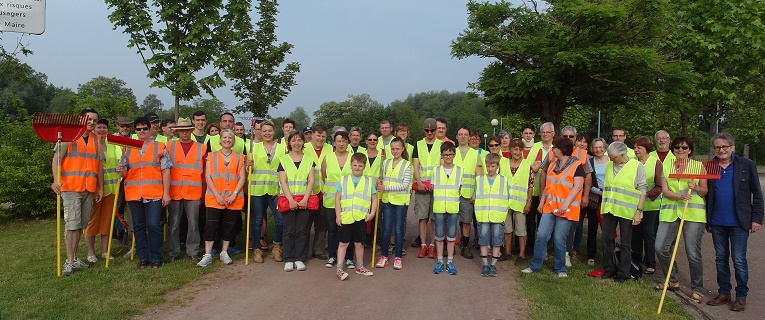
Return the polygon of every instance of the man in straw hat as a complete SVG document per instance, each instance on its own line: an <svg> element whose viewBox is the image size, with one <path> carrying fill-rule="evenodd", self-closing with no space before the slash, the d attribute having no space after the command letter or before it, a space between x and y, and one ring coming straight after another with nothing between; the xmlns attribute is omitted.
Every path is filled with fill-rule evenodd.
<svg viewBox="0 0 765 320"><path fill-rule="evenodd" d="M181 212L185 210L188 222L188 227L186 235L186 254L195 262L199 260L198 254L200 242L199 225L199 211L202 197L203 165L206 154L207 148L204 144L197 142L190 137L195 127L190 118L179 118L174 129L179 139L168 142L167 152L174 164L170 171L170 192L169 217L168 221L169 227L169 255L168 262L178 259L180 254L180 228Z"/></svg>

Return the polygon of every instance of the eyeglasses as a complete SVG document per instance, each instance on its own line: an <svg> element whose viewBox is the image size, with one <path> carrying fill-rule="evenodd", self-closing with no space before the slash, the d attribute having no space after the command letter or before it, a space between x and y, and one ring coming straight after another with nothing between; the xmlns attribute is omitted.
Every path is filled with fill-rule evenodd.
<svg viewBox="0 0 765 320"><path fill-rule="evenodd" d="M368 139L366 140L370 142L377 141L378 141L378 139L374 139L370 138Z"/></svg>
<svg viewBox="0 0 765 320"><path fill-rule="evenodd" d="M149 130L149 128L147 127L136 127L135 130L137 132Z"/></svg>
<svg viewBox="0 0 765 320"><path fill-rule="evenodd" d="M562 137L565 137L571 139L575 138L575 135L562 135Z"/></svg>
<svg viewBox="0 0 765 320"><path fill-rule="evenodd" d="M542 134L551 134L555 132L552 131L541 131Z"/></svg>
<svg viewBox="0 0 765 320"><path fill-rule="evenodd" d="M676 150L680 149L684 150L688 150L689 148L689 146L674 146L675 151Z"/></svg>
<svg viewBox="0 0 765 320"><path fill-rule="evenodd" d="M489 147L498 147L501 145L499 144L489 144Z"/></svg>
<svg viewBox="0 0 765 320"><path fill-rule="evenodd" d="M732 146L728 145L724 145L720 146L714 146L714 150L727 150Z"/></svg>
<svg viewBox="0 0 765 320"><path fill-rule="evenodd" d="M453 157L456 155L454 154L442 154L441 156L445 158L448 158Z"/></svg>
<svg viewBox="0 0 765 320"><path fill-rule="evenodd" d="M424 129L424 132L428 133L432 133L436 131L436 129Z"/></svg>

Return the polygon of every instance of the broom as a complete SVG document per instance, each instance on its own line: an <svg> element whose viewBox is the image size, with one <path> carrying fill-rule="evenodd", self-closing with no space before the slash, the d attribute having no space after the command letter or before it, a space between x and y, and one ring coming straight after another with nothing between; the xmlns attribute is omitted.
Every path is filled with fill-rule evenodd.
<svg viewBox="0 0 765 320"><path fill-rule="evenodd" d="M57 151L56 182L61 186L61 142L74 142L86 132L88 117L74 114L58 114L35 112L32 118L32 127L38 137L47 142L55 142ZM57 195L56 238L56 244L57 258L56 273L59 278L62 274L61 265L61 197L60 191Z"/></svg>
<svg viewBox="0 0 765 320"><path fill-rule="evenodd" d="M246 216L246 241L250 241L251 208L251 202L252 198L250 196L251 192L248 192L247 197L249 197ZM250 189L252 170L254 162L252 166L248 166L247 171L246 188ZM249 158L254 161L252 139L254 134L251 134L250 141L250 147ZM245 265L249 265L249 250L250 252L249 246L245 248ZM253 120L252 123L254 127L255 120Z"/></svg>
<svg viewBox="0 0 765 320"><path fill-rule="evenodd" d="M676 179L699 179L716 180L720 179L720 174L721 168L716 160L709 160L699 161L687 159L675 159L673 165L675 172L668 175L669 178ZM690 200L686 200L684 206L683 212L680 218L680 225L679 225L674 247L666 277L664 281L660 302L656 313L660 315L668 287L678 248L689 203ZM692 191L689 188L688 194Z"/></svg>
<svg viewBox="0 0 765 320"><path fill-rule="evenodd" d="M375 219L375 226L373 234L373 240L371 258L372 261L369 268L375 268L375 261L376 247L377 231L379 223L379 218L381 211L381 195L378 195L377 200L377 205ZM384 147L381 152L380 158L380 168L379 172L378 181L382 181L384 179L384 175L383 171L384 169L385 151ZM362 259L363 262L363 256Z"/></svg>
<svg viewBox="0 0 765 320"><path fill-rule="evenodd" d="M144 143L142 141L129 138L130 137L123 137L112 134L108 134L107 137L107 143L116 145L122 147L122 154L125 154L125 148L130 147L128 148L140 149ZM117 186L115 194L115 199L112 210L109 236L108 240L107 253L105 268L108 269L112 246L114 225L117 207L120 191L119 185L121 184L122 179L120 174L117 182Z"/></svg>

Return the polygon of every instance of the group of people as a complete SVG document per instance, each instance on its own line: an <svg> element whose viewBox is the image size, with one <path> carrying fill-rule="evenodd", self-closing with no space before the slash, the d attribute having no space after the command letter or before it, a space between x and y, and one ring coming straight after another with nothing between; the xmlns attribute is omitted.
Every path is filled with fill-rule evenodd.
<svg viewBox="0 0 765 320"><path fill-rule="evenodd" d="M63 144L53 159L53 168L61 167L61 178L55 177L52 190L62 193L67 233L64 275L88 266L75 253L83 229L88 249L87 262L96 262L95 235L101 235L103 259L112 259L104 247L113 205L128 204L130 230L134 232L140 268L159 268L164 261L179 260L181 243L185 243L186 254L202 268L211 264L215 253L224 264L231 264L237 237L243 227L249 228L253 262L262 263L266 251L288 271L305 270L309 256L327 261L325 267L336 267L339 280L347 279L346 267L365 277L374 274L363 265L364 249L375 236L380 248L375 267L386 268L392 256L392 269L403 270L404 242L407 215L418 219L417 257L435 259L434 273L458 274L454 257L457 247L464 258L473 259L469 236L474 233L482 263L481 276L497 277L497 261L510 260L517 244L516 265L529 264L522 273L538 272L548 257L548 243L552 240L553 271L562 278L579 254L585 216L588 220L587 263L595 265L597 226L602 226L603 278L623 282L632 278L630 264L637 263L650 275L658 269L666 274L675 236L682 231L691 272L692 299L702 301L701 247L704 229L712 232L717 256L719 295L707 303L719 306L732 301L728 262L732 255L738 284L732 310L745 309L747 292L746 242L749 232L759 231L763 217L762 194L754 162L736 155L734 137L722 132L711 139L716 155L712 162L721 173L719 180L693 178L711 168L693 159L694 141L683 136L671 140L667 131L659 130L652 140L641 136L629 147L624 129L614 129L610 145L603 138L592 139L566 125L557 137L553 123L544 123L539 129L540 141L535 141L536 129L525 124L518 139L503 131L480 149L480 134L464 126L457 129L456 142L446 137L447 120L441 117L424 119L424 139L408 144L410 126L400 123L394 128L388 119L380 122L379 133L362 134L361 128L335 127L327 144L328 127L318 124L298 131L290 118L282 123L283 138L275 139L275 124L262 118L253 122L251 139L244 136L244 126L229 113L222 115L218 127L206 126L206 115L199 110L190 118L162 121L153 112L134 120L118 117L118 134L143 141L140 150L104 143L109 123L90 108L81 112L88 118L87 132L78 141ZM167 208L169 258L163 260L162 221ZM264 242L268 209L274 220L273 245ZM677 272L673 272L667 290L678 290ZM249 225L243 225L242 211L252 211ZM620 243L618 264L614 262L617 230ZM683 231L677 230L685 210ZM527 263L526 252L534 252Z"/></svg>

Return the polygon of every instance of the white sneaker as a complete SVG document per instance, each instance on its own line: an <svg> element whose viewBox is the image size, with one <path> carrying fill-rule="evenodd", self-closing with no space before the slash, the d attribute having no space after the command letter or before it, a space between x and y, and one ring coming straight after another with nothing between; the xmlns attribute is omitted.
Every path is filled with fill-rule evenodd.
<svg viewBox="0 0 765 320"><path fill-rule="evenodd" d="M337 259L333 257L330 257L327 261L324 266L328 268L330 268L334 266L337 261Z"/></svg>
<svg viewBox="0 0 765 320"><path fill-rule="evenodd" d="M534 273L534 271L529 267L530 268L526 268L520 271L523 273L528 273L526 274Z"/></svg>
<svg viewBox="0 0 765 320"><path fill-rule="evenodd" d="M72 263L72 266L73 264L74 268L79 269L89 268L89 265L86 264L78 258L75 258Z"/></svg>
<svg viewBox="0 0 765 320"><path fill-rule="evenodd" d="M294 263L296 270L301 271L305 271L306 269L306 265L301 261L296 261Z"/></svg>
<svg viewBox="0 0 765 320"><path fill-rule="evenodd" d="M229 256L227 252L228 251L221 251L220 255L220 260L225 264L229 265L233 263L232 259Z"/></svg>
<svg viewBox="0 0 765 320"><path fill-rule="evenodd" d="M66 262L65 261L62 271L62 275L67 276L71 276L69 275L73 274L75 268L74 267L72 263Z"/></svg>
<svg viewBox="0 0 765 320"><path fill-rule="evenodd" d="M211 254L204 254L202 258L197 264L197 266L201 267L205 267L210 265L211 263L212 265L212 259Z"/></svg>
<svg viewBox="0 0 765 320"><path fill-rule="evenodd" d="M289 272L293 271L294 270L294 266L293 262L285 262L284 271Z"/></svg>
<svg viewBox="0 0 765 320"><path fill-rule="evenodd" d="M566 267L570 267L572 266L570 256L568 252L566 252L565 261L565 265Z"/></svg>
<svg viewBox="0 0 765 320"><path fill-rule="evenodd" d="M595 260L593 259L588 259L588 263L587 261L588 266L594 266L595 264Z"/></svg>
<svg viewBox="0 0 765 320"><path fill-rule="evenodd" d="M349 269L355 269L355 265L352 260L348 259L346 259L346 267Z"/></svg>
<svg viewBox="0 0 765 320"><path fill-rule="evenodd" d="M568 277L567 273L565 272L560 272L562 273L558 273L558 277L560 278L564 278Z"/></svg>

